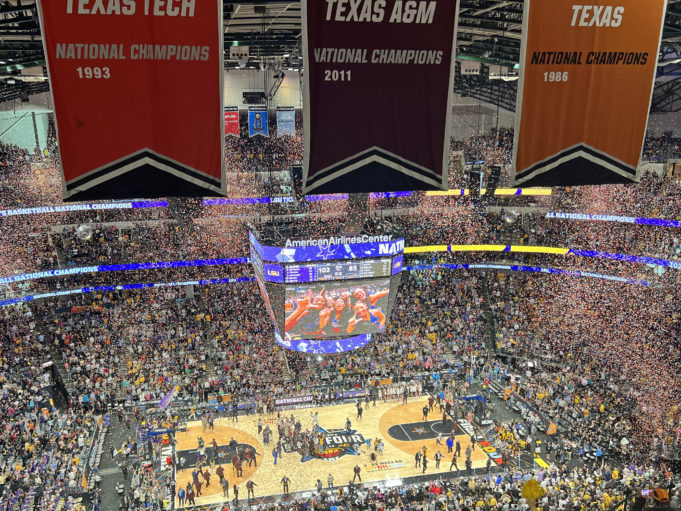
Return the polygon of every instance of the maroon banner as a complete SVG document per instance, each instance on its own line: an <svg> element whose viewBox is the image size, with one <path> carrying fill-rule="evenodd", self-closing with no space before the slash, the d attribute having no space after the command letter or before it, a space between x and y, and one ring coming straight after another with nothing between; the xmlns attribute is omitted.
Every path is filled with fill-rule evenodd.
<svg viewBox="0 0 681 511"><path fill-rule="evenodd" d="M223 116L223 61L222 0L152 0L138 1L64 0L43 0L38 3L43 39L55 109L63 171L65 199L79 200L225 195Z"/></svg>
<svg viewBox="0 0 681 511"><path fill-rule="evenodd" d="M239 109L236 105L232 107L224 107L224 134L229 135L240 136Z"/></svg>
<svg viewBox="0 0 681 511"><path fill-rule="evenodd" d="M373 2L334 0L303 0L304 73L304 124L305 136L304 189L306 193L365 192L447 188L451 107L453 90L455 33L458 1L454 0L384 0Z"/></svg>

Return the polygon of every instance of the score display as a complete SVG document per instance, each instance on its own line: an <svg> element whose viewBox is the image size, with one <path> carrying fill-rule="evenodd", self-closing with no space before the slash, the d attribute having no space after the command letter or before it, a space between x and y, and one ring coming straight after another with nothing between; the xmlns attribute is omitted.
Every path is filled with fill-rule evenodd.
<svg viewBox="0 0 681 511"><path fill-rule="evenodd" d="M340 261L325 263L313 263L301 265L285 265L285 283L298 283L339 280L360 279L379 277L389 277L392 273L392 258L382 258L373 260Z"/></svg>

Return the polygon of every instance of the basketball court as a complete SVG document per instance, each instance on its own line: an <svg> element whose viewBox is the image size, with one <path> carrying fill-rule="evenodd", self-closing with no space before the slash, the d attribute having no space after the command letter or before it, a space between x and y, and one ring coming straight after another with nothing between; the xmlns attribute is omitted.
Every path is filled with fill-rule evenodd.
<svg viewBox="0 0 681 511"><path fill-rule="evenodd" d="M319 478L326 489L329 474L333 475L334 485L343 486L353 479L353 466L360 465L362 482L393 481L397 484L405 478L423 476L423 469L415 467L415 454L425 446L428 460L426 475L449 472L452 455L447 453L446 438L453 428L451 418L444 422L437 405L424 422L422 409L429 403L425 397L411 400L406 406L395 402L377 402L376 406L363 404L364 411L362 420L357 420L357 407L352 403L333 406L284 411L281 416L294 416L302 425L302 430L313 428L313 413L318 412L318 424L326 433L326 448L304 456L289 446L284 446L275 466L272 451L276 444L278 420L276 414L239 416L236 423L230 418L215 419L215 431L202 431L201 421L188 422L186 432L177 432L177 455L185 459L184 469L177 469L176 488L185 487L191 480L197 457L198 437L203 438L209 460L213 454L211 445L214 438L224 456L216 463L222 466L230 487L228 499L223 496L223 490L214 470L208 488L204 483L201 496L196 498L196 505L213 504L233 499L233 484L239 486L239 500L247 497L246 482L250 479L256 484L255 491L256 498L283 494L281 480L286 475L290 480L289 493L314 490ZM257 466L244 463L242 477L237 477L230 461L234 449L228 446L233 438L241 455L250 445L257 453ZM464 432L459 423L454 428L455 439L461 446L461 455L458 459L459 469L465 470L465 450L471 444L470 435ZM477 442L471 453L472 468L484 468L489 457ZM269 445L265 445L263 436L258 434L258 418L273 431ZM382 456L373 448L376 438L382 439L384 447ZM438 450L442 455L441 467L437 468L434 457ZM352 424L349 432L344 429L348 418ZM437 436L442 433L442 445L437 445ZM375 461L370 458L373 452L377 457Z"/></svg>

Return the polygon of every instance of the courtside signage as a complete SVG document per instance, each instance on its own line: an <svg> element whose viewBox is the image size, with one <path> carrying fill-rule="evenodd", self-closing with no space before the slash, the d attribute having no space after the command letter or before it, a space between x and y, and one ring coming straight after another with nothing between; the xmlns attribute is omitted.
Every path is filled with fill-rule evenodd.
<svg viewBox="0 0 681 511"><path fill-rule="evenodd" d="M640 161L655 77L657 60L667 0L610 0L595 4L580 4L570 0L525 0L513 159L515 185L571 185L630 182L639 180L637 170Z"/></svg>
<svg viewBox="0 0 681 511"><path fill-rule="evenodd" d="M373 192L430 189L446 189L449 159L449 132L454 71L454 49L458 0L303 0L304 76L304 193Z"/></svg>
<svg viewBox="0 0 681 511"><path fill-rule="evenodd" d="M75 200L144 198L186 196L225 195L224 157L222 1L217 0L40 0L38 4L45 51L54 103L64 182L64 199Z"/></svg>

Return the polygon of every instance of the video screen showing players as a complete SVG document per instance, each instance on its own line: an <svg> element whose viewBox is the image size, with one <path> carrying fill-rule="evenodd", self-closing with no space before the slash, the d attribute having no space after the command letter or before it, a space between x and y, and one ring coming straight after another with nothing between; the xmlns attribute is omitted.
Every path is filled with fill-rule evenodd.
<svg viewBox="0 0 681 511"><path fill-rule="evenodd" d="M371 334L384 331L388 320L389 307L390 279L358 280L351 282L330 282L311 285L287 286L285 301L285 332L288 339L318 339L342 337L363 334Z"/></svg>

